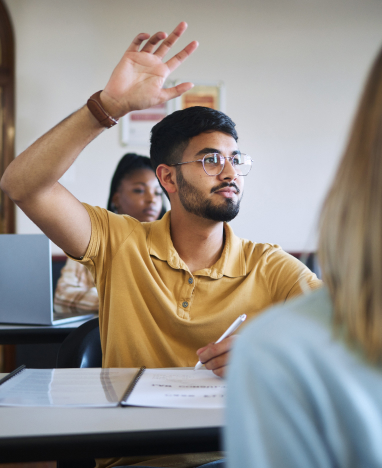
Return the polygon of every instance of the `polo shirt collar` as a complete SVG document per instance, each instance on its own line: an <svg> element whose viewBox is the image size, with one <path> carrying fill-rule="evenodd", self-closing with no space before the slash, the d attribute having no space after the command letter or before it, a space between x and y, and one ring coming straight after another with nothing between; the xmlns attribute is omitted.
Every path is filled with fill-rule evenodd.
<svg viewBox="0 0 382 468"><path fill-rule="evenodd" d="M214 279L222 278L222 276L233 277L239 277L247 275L245 257L243 249L242 240L234 234L232 228L226 223L224 223L225 235L225 245L221 257L212 267L197 271L193 274L201 276L208 276ZM165 214L161 220L152 223L148 238L148 244L149 254L163 261L167 261L171 268L189 271L187 266L179 256L172 242L170 231L170 224L171 216L170 211Z"/></svg>

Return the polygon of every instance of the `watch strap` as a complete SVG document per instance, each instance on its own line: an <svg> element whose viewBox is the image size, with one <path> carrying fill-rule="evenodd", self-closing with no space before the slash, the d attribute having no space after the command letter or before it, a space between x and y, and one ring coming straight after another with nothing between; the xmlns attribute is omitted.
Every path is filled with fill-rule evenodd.
<svg viewBox="0 0 382 468"><path fill-rule="evenodd" d="M102 90L97 92L90 97L87 102L87 106L90 111L93 115L99 122L103 126L107 128L111 128L118 123L118 119L114 118L107 113L103 107L100 97Z"/></svg>

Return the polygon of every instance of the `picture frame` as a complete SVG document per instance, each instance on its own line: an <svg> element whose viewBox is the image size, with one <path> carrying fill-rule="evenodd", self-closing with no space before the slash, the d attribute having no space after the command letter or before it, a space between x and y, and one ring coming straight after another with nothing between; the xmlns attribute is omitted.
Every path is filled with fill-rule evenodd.
<svg viewBox="0 0 382 468"><path fill-rule="evenodd" d="M198 105L212 108L224 112L225 110L225 87L223 81L193 81L194 87L179 97L157 106L147 109L132 112L120 119L120 142L122 146L141 147L148 148L150 145L150 132L152 127L167 115L175 111ZM166 82L166 87L170 87L175 86L188 80L175 80Z"/></svg>
<svg viewBox="0 0 382 468"><path fill-rule="evenodd" d="M191 81L195 84L193 88L174 100L174 110L180 110L195 106L200 106L209 107L220 111L225 112L225 84L221 81ZM176 80L173 85L178 85L186 80Z"/></svg>

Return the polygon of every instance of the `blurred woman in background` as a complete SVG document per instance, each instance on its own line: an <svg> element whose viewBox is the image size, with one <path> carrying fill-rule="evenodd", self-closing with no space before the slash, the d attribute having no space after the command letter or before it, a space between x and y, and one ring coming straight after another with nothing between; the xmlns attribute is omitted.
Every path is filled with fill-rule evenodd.
<svg viewBox="0 0 382 468"><path fill-rule="evenodd" d="M108 210L118 214L131 216L142 222L150 222L161 218L166 211L163 200L162 190L151 166L149 158L132 153L128 153L122 157L118 164L112 179L107 207ZM81 314L92 312L98 312L99 301L97 292L90 272L82 265L72 260L68 259L61 273L54 296L54 310L59 313L72 312L77 312Z"/></svg>
<svg viewBox="0 0 382 468"><path fill-rule="evenodd" d="M320 223L319 256L325 288L266 312L250 324L235 344L228 380L226 447L228 451L228 464L229 468L268 467L298 468L315 467L382 467L382 195L382 54L381 50L372 69L359 106L347 146L335 178L323 207Z"/></svg>

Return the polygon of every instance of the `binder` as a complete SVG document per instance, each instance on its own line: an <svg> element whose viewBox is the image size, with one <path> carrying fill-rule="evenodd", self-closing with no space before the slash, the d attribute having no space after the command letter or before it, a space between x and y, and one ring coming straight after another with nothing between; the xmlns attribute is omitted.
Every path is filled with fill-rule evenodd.
<svg viewBox="0 0 382 468"><path fill-rule="evenodd" d="M0 380L0 385L4 383L8 380L15 376L24 369L27 367L25 365L21 365L13 371L1 379Z"/></svg>

